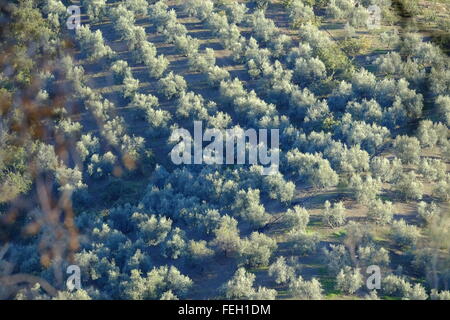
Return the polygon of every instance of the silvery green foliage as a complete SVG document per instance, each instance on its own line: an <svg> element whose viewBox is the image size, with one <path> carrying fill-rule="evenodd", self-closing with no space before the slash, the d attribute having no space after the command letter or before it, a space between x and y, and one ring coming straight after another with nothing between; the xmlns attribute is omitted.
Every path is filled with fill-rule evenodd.
<svg viewBox="0 0 450 320"><path fill-rule="evenodd" d="M78 141L76 145L76 149L81 160L85 161L87 157L97 152L99 148L99 138L94 136L90 133L81 136L80 140Z"/></svg>
<svg viewBox="0 0 450 320"><path fill-rule="evenodd" d="M372 265L376 265L382 267L386 267L389 265L390 261L389 253L386 249L377 247L373 244L369 244L365 246L358 247L357 252L358 259L358 263L360 267L367 267Z"/></svg>
<svg viewBox="0 0 450 320"><path fill-rule="evenodd" d="M369 218L377 223L382 225L387 224L391 222L393 218L394 208L391 201L384 201L380 199L376 199L376 200L371 201L368 206L368 211L367 215Z"/></svg>
<svg viewBox="0 0 450 320"><path fill-rule="evenodd" d="M284 215L284 220L289 229L292 230L304 231L306 228L309 222L310 216L307 210L299 206L294 206L294 208L292 209L288 209Z"/></svg>
<svg viewBox="0 0 450 320"><path fill-rule="evenodd" d="M426 292L426 290L421 284L417 283L410 287L407 291L404 297L402 298L405 300L426 300L428 299L428 295Z"/></svg>
<svg viewBox="0 0 450 320"><path fill-rule="evenodd" d="M189 277L185 276L174 266L164 266L152 269L152 270L143 276L139 270L135 269L131 271L130 279L124 283L124 294L128 299L137 300L144 300L161 298L164 293L167 297L167 291L170 291L177 296L183 297L189 290L193 283Z"/></svg>
<svg viewBox="0 0 450 320"><path fill-rule="evenodd" d="M214 68L216 63L215 53L213 49L209 48L206 48L204 52L202 53L197 52L189 57L189 68L193 71L199 72L201 73L205 73Z"/></svg>
<svg viewBox="0 0 450 320"><path fill-rule="evenodd" d="M290 20L295 26L309 22L314 22L316 18L312 7L306 4L301 0L294 0L289 3L288 9L289 11L289 18Z"/></svg>
<svg viewBox="0 0 450 320"><path fill-rule="evenodd" d="M404 136L397 136L394 142L394 146L398 157L402 160L403 163L410 163L417 164L419 160L420 156L421 149L420 147L420 143L418 139L414 137Z"/></svg>
<svg viewBox="0 0 450 320"><path fill-rule="evenodd" d="M194 61L196 57L199 57L198 51L200 43L198 39L192 38L191 36L187 35L182 35L178 36L174 36L174 43L176 48L184 55L190 58L189 59L190 64ZM190 68L194 69L193 67Z"/></svg>
<svg viewBox="0 0 450 320"><path fill-rule="evenodd" d="M370 293L365 295L364 299L367 300L381 300L378 295L377 292L377 290L374 290L370 291Z"/></svg>
<svg viewBox="0 0 450 320"><path fill-rule="evenodd" d="M211 68L208 69L207 74L208 84L213 87L218 87L222 81L226 81L230 78L230 74L227 70L216 65Z"/></svg>
<svg viewBox="0 0 450 320"><path fill-rule="evenodd" d="M160 216L143 214L138 212L134 212L129 219L130 219L133 225L132 230L134 230L138 233L140 238L149 246L155 246L160 244L164 242L167 238L172 229L172 220L164 216ZM179 230L175 230L171 235L173 241L183 237Z"/></svg>
<svg viewBox="0 0 450 320"><path fill-rule="evenodd" d="M235 219L229 216L225 215L225 216L221 217L218 227L214 231L214 238L212 244L220 249L226 253L236 253L239 249L241 240L239 235L239 231L237 227L238 223Z"/></svg>
<svg viewBox="0 0 450 320"><path fill-rule="evenodd" d="M351 114L345 113L341 120L341 125L338 130L340 131L345 140L348 145L359 145L362 149L366 150L370 154L375 153L378 148L380 148L390 135L390 132L388 128L373 123L371 124L367 123L364 121L357 121L353 120Z"/></svg>
<svg viewBox="0 0 450 320"><path fill-rule="evenodd" d="M351 10L349 17L349 21L351 25L358 28L367 27L367 25L369 18L369 14L368 10L364 7L363 6L359 6Z"/></svg>
<svg viewBox="0 0 450 320"><path fill-rule="evenodd" d="M334 203L332 207L331 204L328 200L325 203L325 207L323 212L322 221L324 224L332 228L338 227L344 225L346 221L345 208L342 202Z"/></svg>
<svg viewBox="0 0 450 320"><path fill-rule="evenodd" d="M208 262L210 258L214 255L214 250L213 250L207 246L207 242L204 240L196 241L191 239L188 243L186 248L187 252L187 257L190 261L194 263L194 264L201 265L206 262Z"/></svg>
<svg viewBox="0 0 450 320"><path fill-rule="evenodd" d="M133 99L136 94L138 89L139 89L139 80L135 79L132 75L127 75L123 80L123 94L124 98Z"/></svg>
<svg viewBox="0 0 450 320"><path fill-rule="evenodd" d="M326 8L326 12L327 16L334 19L338 19L347 18L351 13L354 8L354 2L351 0L331 0Z"/></svg>
<svg viewBox="0 0 450 320"><path fill-rule="evenodd" d="M446 163L438 159L428 158L421 158L418 167L418 172L423 178L427 182L431 182L440 181L445 179L447 166L446 167Z"/></svg>
<svg viewBox="0 0 450 320"><path fill-rule="evenodd" d="M98 154L92 154L89 162L87 166L87 173L94 178L99 178L107 176L111 174L113 170L114 165L117 161L117 157L109 151L102 155Z"/></svg>
<svg viewBox="0 0 450 320"><path fill-rule="evenodd" d="M292 38L289 36L284 34L280 34L273 39L272 40L270 44L271 52L272 56L280 59L285 57L292 44Z"/></svg>
<svg viewBox="0 0 450 320"><path fill-rule="evenodd" d="M132 77L132 74L131 69L126 61L122 60L116 60L111 66L110 70L112 71L115 79L119 82L123 82L125 78L130 77L128 78Z"/></svg>
<svg viewBox="0 0 450 320"><path fill-rule="evenodd" d="M179 300L179 298L171 291L173 290L169 290L165 292L161 295L160 300Z"/></svg>
<svg viewBox="0 0 450 320"><path fill-rule="evenodd" d="M349 253L346 248L342 245L335 245L331 244L329 249L325 248L322 249L325 264L326 264L327 268L332 274L337 275L340 270L347 266L351 265L351 259Z"/></svg>
<svg viewBox="0 0 450 320"><path fill-rule="evenodd" d="M354 294L357 290L361 288L363 284L363 276L358 268L353 269L347 266L341 269L336 278L336 289L341 291L347 294Z"/></svg>
<svg viewBox="0 0 450 320"><path fill-rule="evenodd" d="M450 126L450 97L448 96L438 96L435 102L438 108L438 111L444 120L447 125Z"/></svg>
<svg viewBox="0 0 450 320"><path fill-rule="evenodd" d="M270 0L255 0L254 2L256 3L256 7L259 9L264 10L266 9L270 2Z"/></svg>
<svg viewBox="0 0 450 320"><path fill-rule="evenodd" d="M177 102L177 109L176 114L181 118L188 118L194 120L207 120L209 115L209 109L213 109L214 105L209 102L205 101L203 97L192 92L190 92L181 95Z"/></svg>
<svg viewBox="0 0 450 320"><path fill-rule="evenodd" d="M185 91L187 87L187 83L186 82L182 76L176 75L172 72L171 71L168 75L158 81L158 88L159 92L165 96L166 98L170 99L177 96L181 96Z"/></svg>
<svg viewBox="0 0 450 320"><path fill-rule="evenodd" d="M100 30L93 32L90 30L89 26L85 25L77 28L76 35L77 39L80 43L81 49L86 52L87 57L91 62L96 61L105 57L111 58L114 53L110 47L104 43L104 39Z"/></svg>
<svg viewBox="0 0 450 320"><path fill-rule="evenodd" d="M171 231L167 239L163 242L161 247L162 253L165 257L176 260L182 256L186 253L186 247L185 232L177 227Z"/></svg>
<svg viewBox="0 0 450 320"><path fill-rule="evenodd" d="M287 163L294 176L317 188L325 188L337 185L339 181L339 178L337 174L331 167L328 160L322 158L320 154L308 154L302 153L297 149L289 151L286 155Z"/></svg>
<svg viewBox="0 0 450 320"><path fill-rule="evenodd" d="M401 297L405 296L410 289L412 285L408 282L402 277L391 274L388 275L382 278L382 284L381 286L383 293L387 294L391 296Z"/></svg>
<svg viewBox="0 0 450 320"><path fill-rule="evenodd" d="M268 271L269 276L273 277L274 278L276 283L279 284L285 284L295 277L295 269L287 264L286 261L285 257L281 256L276 259L277 260L270 265Z"/></svg>
<svg viewBox="0 0 450 320"><path fill-rule="evenodd" d="M287 233L287 241L290 243L292 251L300 255L307 255L311 254L315 252L320 239L319 235L316 233L304 231L293 230Z"/></svg>
<svg viewBox="0 0 450 320"><path fill-rule="evenodd" d="M235 24L239 24L243 21L248 10L248 9L244 3L239 3L235 1L231 1L233 2L229 2L225 3L225 11L230 22L231 23Z"/></svg>
<svg viewBox="0 0 450 320"><path fill-rule="evenodd" d="M389 47L395 47L399 45L400 41L400 39L399 34L397 29L392 29L392 31L390 31L384 32L380 34L380 39Z"/></svg>
<svg viewBox="0 0 450 320"><path fill-rule="evenodd" d="M411 247L415 246L420 235L420 231L417 227L413 225L409 225L403 220L394 221L392 225L392 232L391 236L395 244L401 247Z"/></svg>
<svg viewBox="0 0 450 320"><path fill-rule="evenodd" d="M381 107L376 100L372 99L370 100L362 99L361 103L354 101L349 102L346 107L346 112L351 114L355 120L364 121L367 123L378 123L381 121L383 114L382 108Z"/></svg>
<svg viewBox="0 0 450 320"><path fill-rule="evenodd" d="M390 183L398 179L398 178L402 172L402 164L401 160L397 158L391 159L392 160L382 157L373 157L370 163L370 169L373 177L379 179L383 182L388 182Z"/></svg>
<svg viewBox="0 0 450 320"><path fill-rule="evenodd" d="M443 95L447 95L450 90L450 70L447 68L433 68L430 74L430 88L432 92L435 96Z"/></svg>
<svg viewBox="0 0 450 320"><path fill-rule="evenodd" d="M299 277L291 280L289 284L289 291L292 296L298 299L303 300L321 300L323 297L322 293L323 291L322 287L319 281L314 278L310 281L305 281L301 276L297 276Z"/></svg>
<svg viewBox="0 0 450 320"><path fill-rule="evenodd" d="M366 175L363 179L360 175L356 174L351 177L350 182L350 187L354 189L355 193L355 197L358 203L364 204L368 204L376 199L377 195L380 194L381 190L382 184L380 179L375 179L370 175Z"/></svg>
<svg viewBox="0 0 450 320"><path fill-rule="evenodd" d="M239 268L231 279L224 284L223 287L224 294L226 299L235 300L247 299L252 300L274 300L276 296L276 290L272 289L268 289L260 286L256 291L253 284L256 278L254 274L246 271L244 268Z"/></svg>
<svg viewBox="0 0 450 320"><path fill-rule="evenodd" d="M450 291L446 290L439 291L435 289L433 289L431 290L430 299L433 300L450 300Z"/></svg>
<svg viewBox="0 0 450 320"><path fill-rule="evenodd" d="M67 14L66 10L67 10L65 6L61 0L45 0L44 3L43 10L47 15L54 14L58 15L60 17L65 17Z"/></svg>
<svg viewBox="0 0 450 320"><path fill-rule="evenodd" d="M272 253L276 250L277 246L276 241L265 235L261 233L257 232L253 232L249 238L242 240L239 253L241 262L245 265L251 267L256 267L267 266L271 257Z"/></svg>
<svg viewBox="0 0 450 320"><path fill-rule="evenodd" d="M290 181L286 181L281 173L276 173L276 174L265 176L262 183L263 185L262 190L268 194L269 199L277 200L284 204L288 204L293 200L295 191L295 184Z"/></svg>
<svg viewBox="0 0 450 320"><path fill-rule="evenodd" d="M433 195L441 201L448 201L450 198L450 174L447 173L445 179L443 179L437 182L435 187L433 190Z"/></svg>
<svg viewBox="0 0 450 320"><path fill-rule="evenodd" d="M317 58L313 58L305 59L300 57L296 60L294 70L294 78L296 82L303 86L314 84L317 82L325 79L327 75L326 68L324 64L321 60Z"/></svg>
<svg viewBox="0 0 450 320"><path fill-rule="evenodd" d="M445 125L440 122L435 123L430 120L424 120L419 123L419 127L417 131L417 136L422 146L427 147L433 147L436 145L444 145L447 143L449 134L448 133L448 129Z"/></svg>
<svg viewBox="0 0 450 320"><path fill-rule="evenodd" d="M438 217L440 214L440 209L434 202L430 203L427 203L423 201L422 201L418 203L417 210L419 216L427 223L431 222L433 218Z"/></svg>
<svg viewBox="0 0 450 320"><path fill-rule="evenodd" d="M193 16L202 21L206 20L211 14L212 13L214 8L214 4L212 1L208 0L186 0L184 3L184 9L186 13L190 16Z"/></svg>
<svg viewBox="0 0 450 320"><path fill-rule="evenodd" d="M236 215L245 221L250 223L254 227L258 228L266 225L269 220L270 216L265 210L264 206L260 202L260 191L256 189L249 188L248 190L241 190L236 194L236 198L234 203L232 207Z"/></svg>
<svg viewBox="0 0 450 320"><path fill-rule="evenodd" d="M397 180L394 186L396 190L400 193L401 197L406 200L421 200L423 195L423 189L424 187L422 182L418 179L417 174L413 171L409 172L403 173L399 176L398 182Z"/></svg>
<svg viewBox="0 0 450 320"><path fill-rule="evenodd" d="M99 22L103 19L105 18L107 11L106 0L83 0L82 3L83 5L86 9L87 14L91 22Z"/></svg>
<svg viewBox="0 0 450 320"><path fill-rule="evenodd" d="M278 32L278 30L274 23L271 19L267 19L263 10L256 10L255 12L247 17L247 22L249 26L253 29L253 34L256 40L266 43L270 42L275 36Z"/></svg>
<svg viewBox="0 0 450 320"><path fill-rule="evenodd" d="M269 288L259 286L257 290L255 290L251 296L248 298L251 300L275 300L278 293L277 294L277 290L273 289L267 289Z"/></svg>
<svg viewBox="0 0 450 320"><path fill-rule="evenodd" d="M131 11L137 16L142 15L146 15L147 13L148 8L148 4L147 0L125 0L121 3L126 6L127 9Z"/></svg>

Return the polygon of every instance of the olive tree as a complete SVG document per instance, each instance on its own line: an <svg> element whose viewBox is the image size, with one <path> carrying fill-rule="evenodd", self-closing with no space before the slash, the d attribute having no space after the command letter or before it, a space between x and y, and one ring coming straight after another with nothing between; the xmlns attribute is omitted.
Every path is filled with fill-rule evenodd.
<svg viewBox="0 0 450 320"><path fill-rule="evenodd" d="M292 230L287 235L287 239L293 251L301 255L307 255L312 253L316 251L318 243L319 243L320 239L319 235L316 233L304 231Z"/></svg>
<svg viewBox="0 0 450 320"><path fill-rule="evenodd" d="M437 97L435 102L438 108L438 111L444 120L447 125L450 126L450 96L442 96L442 95Z"/></svg>
<svg viewBox="0 0 450 320"><path fill-rule="evenodd" d="M163 242L161 247L162 253L165 257L173 259L177 259L186 253L186 247L185 232L177 227L172 230L167 239Z"/></svg>
<svg viewBox="0 0 450 320"><path fill-rule="evenodd" d="M89 26L85 25L86 26L81 26L76 30L76 34L77 40L80 42L81 50L86 51L89 61L96 61L102 58L107 57L112 57L113 53L112 49L104 43L104 39L100 30L93 32L90 30Z"/></svg>
<svg viewBox="0 0 450 320"><path fill-rule="evenodd" d="M124 293L126 298L135 300L156 299L161 297L165 292L171 291L178 296L183 297L187 292L193 283L190 278L180 273L180 272L175 266L163 266L158 268L154 268L144 276L142 276L140 271L135 269L131 271L131 275L128 281L124 285Z"/></svg>
<svg viewBox="0 0 450 320"><path fill-rule="evenodd" d="M266 43L270 42L278 34L278 30L275 24L272 20L266 18L263 10L256 10L253 14L249 15L247 19L249 26L253 28L253 34L256 40Z"/></svg>
<svg viewBox="0 0 450 320"><path fill-rule="evenodd" d="M265 235L257 232L253 232L248 239L242 240L240 250L240 257L243 264L252 267L256 267L267 266L270 258L273 252L277 248L276 241Z"/></svg>
<svg viewBox="0 0 450 320"><path fill-rule="evenodd" d="M186 0L184 3L184 9L186 13L190 16L194 16L200 20L203 21L207 19L212 13L214 8L214 4L212 1L208 0Z"/></svg>
<svg viewBox="0 0 450 320"><path fill-rule="evenodd" d="M399 193L405 200L418 200L422 199L423 193L423 184L418 178L414 171L409 172L401 174L398 180L395 184L395 188Z"/></svg>
<svg viewBox="0 0 450 320"><path fill-rule="evenodd" d="M132 74L131 69L126 61L122 60L116 60L111 66L110 70L113 72L114 77L118 82L122 82L127 77L131 78Z"/></svg>
<svg viewBox="0 0 450 320"><path fill-rule="evenodd" d="M382 202L384 201L380 199L376 199L376 200L371 201L368 206L368 210L367 215L369 218L377 223L382 225L387 224L391 222L393 218L393 212L394 208L393 207L392 202L388 201Z"/></svg>
<svg viewBox="0 0 450 320"><path fill-rule="evenodd" d="M277 284L285 284L295 277L295 269L287 264L286 261L285 257L281 256L282 257L278 257L276 261L269 266L268 272L269 276L274 277Z"/></svg>
<svg viewBox="0 0 450 320"><path fill-rule="evenodd" d="M251 224L253 226L258 228L266 225L270 217L270 216L265 210L264 206L260 202L260 191L257 189L253 189L249 188L247 191L243 190L238 191L235 201L233 205L233 210L235 214Z"/></svg>
<svg viewBox="0 0 450 320"><path fill-rule="evenodd" d="M439 145L445 145L448 140L448 136L449 136L447 127L443 124L439 122L434 124L431 120L424 120L419 123L419 127L417 131L417 136L422 146L427 147L433 147L438 144Z"/></svg>
<svg viewBox="0 0 450 320"><path fill-rule="evenodd" d="M363 283L363 276L358 268L354 269L347 266L342 269L339 273L336 278L336 289L348 294L352 294L362 287Z"/></svg>
<svg viewBox="0 0 450 320"><path fill-rule="evenodd" d="M447 168L446 163L438 159L428 158L422 158L419 163L418 168L418 173L423 176L424 180L428 182L441 181L445 179Z"/></svg>
<svg viewBox="0 0 450 320"><path fill-rule="evenodd" d="M221 217L218 228L214 230L214 238L212 244L221 250L225 252L225 254L238 252L241 242L238 227L237 228L238 223L235 219L226 215Z"/></svg>
<svg viewBox="0 0 450 320"><path fill-rule="evenodd" d="M248 10L248 9L244 3L239 3L235 1L231 1L233 2L229 2L225 3L225 11L227 15L229 22L235 24L239 24L243 21Z"/></svg>
<svg viewBox="0 0 450 320"><path fill-rule="evenodd" d="M256 276L252 273L248 272L243 268L239 268L231 279L225 283L224 288L225 294L225 298L230 299L248 299L254 292L253 284L255 280Z"/></svg>
<svg viewBox="0 0 450 320"><path fill-rule="evenodd" d="M126 7L127 9L131 11L136 15L145 15L147 14L148 6L148 1L146 0L127 0L123 1L123 3Z"/></svg>
<svg viewBox="0 0 450 320"><path fill-rule="evenodd" d="M158 88L159 92L165 96L166 98L170 99L176 96L180 96L185 91L187 87L187 83L186 82L182 76L176 75L172 72L170 72L166 77L162 78L158 81Z"/></svg>
<svg viewBox="0 0 450 320"><path fill-rule="evenodd" d="M296 206L292 209L288 209L286 213L284 215L284 220L289 229L294 230L305 230L309 222L310 216L307 210L299 206Z"/></svg>
<svg viewBox="0 0 450 320"><path fill-rule="evenodd" d="M394 140L394 145L395 151L398 157L405 163L418 163L420 156L421 149L420 147L420 143L418 139L414 137L403 136L399 136Z"/></svg>
<svg viewBox="0 0 450 320"><path fill-rule="evenodd" d="M369 245L357 247L359 248L357 249L358 265L361 267L367 267L372 265L376 265L381 267L385 267L389 265L390 261L389 253L386 249L377 247L372 244L367 244Z"/></svg>
<svg viewBox="0 0 450 320"><path fill-rule="evenodd" d="M325 206L322 218L322 222L328 226L332 228L338 227L343 225L346 222L345 211L346 210L342 202L334 203L332 207L331 204L328 200L325 202Z"/></svg>
<svg viewBox="0 0 450 320"><path fill-rule="evenodd" d="M87 8L86 9L86 12L90 20L90 21L95 23L101 21L106 15L106 11L107 7L106 4L106 0L84 0L82 1L83 7Z"/></svg>
<svg viewBox="0 0 450 320"><path fill-rule="evenodd" d="M314 278L310 281L306 281L299 275L297 279L292 279L289 283L289 291L292 296L298 299L305 300L321 300L323 297L322 293L323 291L322 287L319 281Z"/></svg>
<svg viewBox="0 0 450 320"><path fill-rule="evenodd" d="M320 154L312 154L302 153L297 149L288 151L286 155L288 166L291 171L294 175L307 182L314 187L319 188L324 188L334 186L338 184L339 178L336 172L332 169L328 160L322 158Z"/></svg>
<svg viewBox="0 0 450 320"><path fill-rule="evenodd" d="M420 230L416 226L405 224L407 223L403 220L395 221L392 225L392 234L391 232L392 239L396 245L400 246L405 248L415 246L417 241L420 236Z"/></svg>
<svg viewBox="0 0 450 320"><path fill-rule="evenodd" d="M440 208L434 203L429 203L429 204L423 201L422 201L418 203L418 205L417 210L418 214L426 224L431 222L433 218L438 217L440 213Z"/></svg>
<svg viewBox="0 0 450 320"><path fill-rule="evenodd" d="M363 179L361 176L356 174L351 177L349 186L354 189L356 199L359 203L364 204L368 204L372 201L376 199L377 195L381 193L382 184L380 179L375 179L371 177L373 176L368 175Z"/></svg>
<svg viewBox="0 0 450 320"><path fill-rule="evenodd" d="M340 270L347 266L351 265L351 260L350 255L348 251L344 245L335 245L331 244L329 248L323 248L322 250L324 263L327 267L327 268L332 274L337 275Z"/></svg>
<svg viewBox="0 0 450 320"><path fill-rule="evenodd" d="M295 184L290 181L286 181L281 173L277 173L272 175L264 176L262 184L263 184L262 189L267 192L270 199L275 199L279 201L284 204L290 203L294 197L295 188Z"/></svg>
<svg viewBox="0 0 450 320"><path fill-rule="evenodd" d="M188 243L186 248L187 252L187 256L188 258L193 264L198 265L202 265L210 260L214 253L214 250L213 250L209 248L208 249L207 242L203 240L198 241L190 240Z"/></svg>

